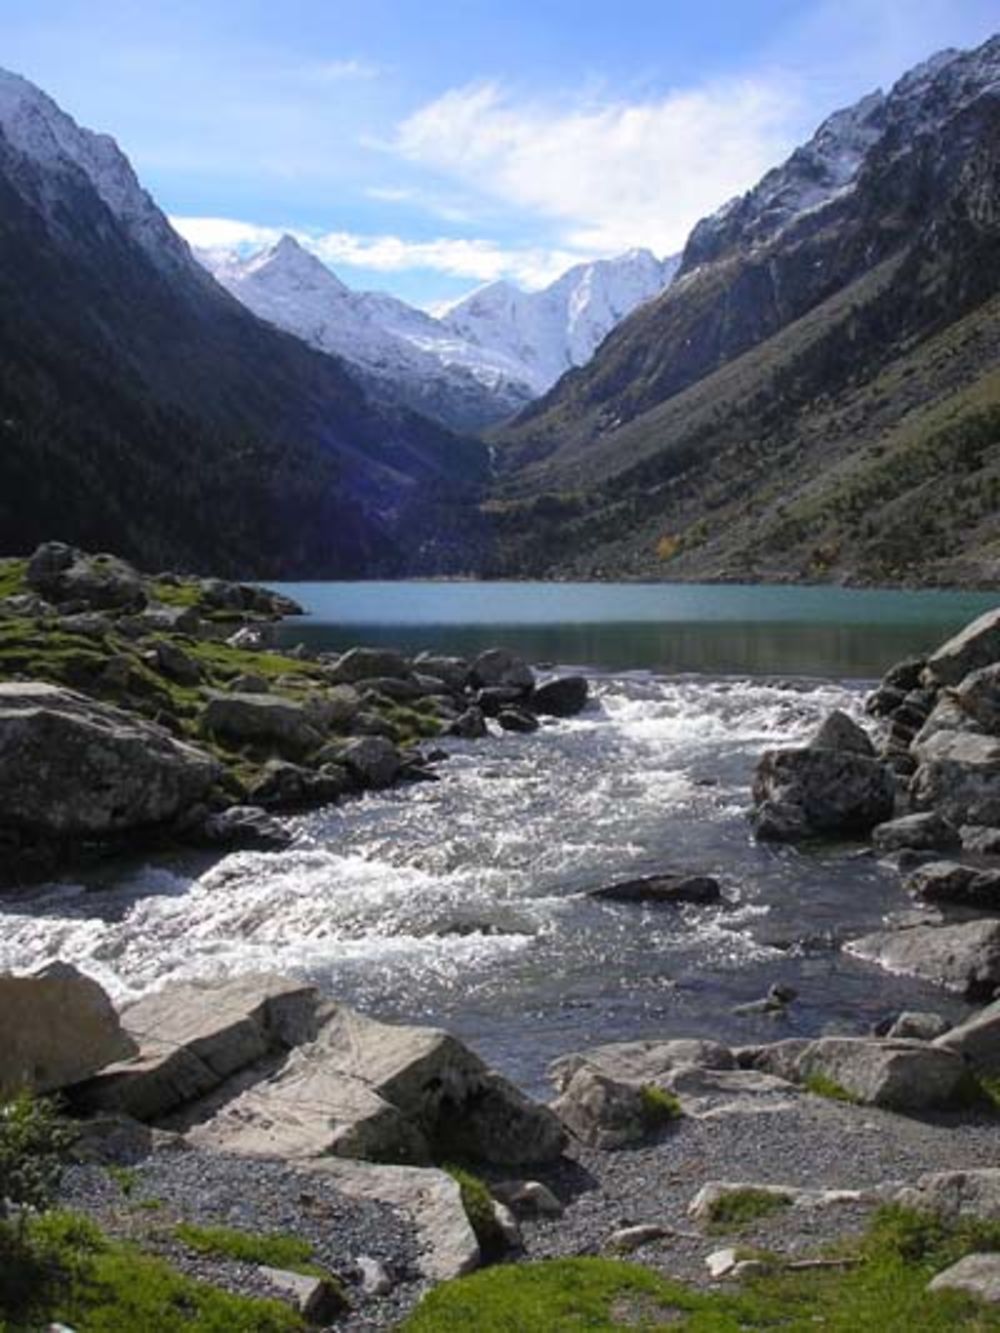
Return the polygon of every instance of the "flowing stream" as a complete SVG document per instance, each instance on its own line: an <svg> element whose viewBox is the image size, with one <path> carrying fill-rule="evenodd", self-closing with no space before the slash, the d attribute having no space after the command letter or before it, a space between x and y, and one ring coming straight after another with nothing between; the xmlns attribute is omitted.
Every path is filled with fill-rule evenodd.
<svg viewBox="0 0 1000 1333"><path fill-rule="evenodd" d="M890 976L839 951L838 944L909 906L896 875L850 845L810 853L754 844L746 821L751 773L762 748L801 741L834 706L860 716L864 687L852 679L665 673L646 664L635 670L589 668L594 703L576 719L550 723L532 736L502 735L481 743L447 741L439 781L375 794L291 819L297 841L285 853L235 853L221 859L190 853L106 865L77 881L51 885L4 907L0 966L23 969L56 957L73 960L98 977L122 1000L174 979L270 970L308 977L329 993L380 1016L446 1024L528 1088L541 1092L549 1058L595 1042L658 1035L711 1035L740 1043L832 1030L863 1031L888 1012L906 1005L960 1013L961 1004L918 982ZM717 875L724 900L711 906L655 907L595 902L585 891L625 878L674 867ZM782 1018L734 1016L733 1006L759 997L778 979L795 987L800 996ZM905 648L942 639L940 618L909 624ZM338 622L325 632L355 642L380 636ZM862 635L864 653L898 653L898 636L880 649L872 628ZM437 631L438 643L452 647L472 630ZM950 628L969 616L964 601L952 611ZM799 640L823 641L800 624Z"/></svg>

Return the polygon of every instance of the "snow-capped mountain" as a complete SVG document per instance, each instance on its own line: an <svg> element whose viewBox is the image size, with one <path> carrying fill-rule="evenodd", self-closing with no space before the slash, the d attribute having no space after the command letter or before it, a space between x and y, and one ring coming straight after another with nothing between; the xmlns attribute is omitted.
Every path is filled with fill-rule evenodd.
<svg viewBox="0 0 1000 1333"><path fill-rule="evenodd" d="M189 248L139 183L130 164L112 137L82 128L45 93L19 75L0 69L0 131L10 146L48 173L70 174L81 173L131 236L160 268L180 267L197 272Z"/></svg>
<svg viewBox="0 0 1000 1333"><path fill-rule="evenodd" d="M461 428L480 428L513 414L553 384L569 367L584 364L614 325L637 305L662 291L677 267L677 259L658 261L648 251L636 250L613 260L577 265L541 292L526 293L502 281L479 289L435 317L386 294L351 291L326 265L287 235L277 243L247 259L205 251L198 254L217 280L256 314L325 351L344 357L383 390L409 405Z"/></svg>
<svg viewBox="0 0 1000 1333"><path fill-rule="evenodd" d="M646 249L635 249L615 258L576 265L542 291L526 293L503 281L482 288L452 305L442 316L442 323L477 347L505 353L522 367L522 374L537 395L543 393L568 369L586 364L612 328L641 303L663 292L679 266L679 256L659 261Z"/></svg>
<svg viewBox="0 0 1000 1333"><path fill-rule="evenodd" d="M809 213L819 211L853 188L875 149L896 153L907 150L915 136L938 127L989 90L1000 89L1000 38L993 38L975 51L943 50L907 72L887 93L877 90L827 118L808 142L796 149L784 163L768 172L750 192L731 200L695 226L685 248L681 270L684 274L733 250L771 241L787 227Z"/></svg>

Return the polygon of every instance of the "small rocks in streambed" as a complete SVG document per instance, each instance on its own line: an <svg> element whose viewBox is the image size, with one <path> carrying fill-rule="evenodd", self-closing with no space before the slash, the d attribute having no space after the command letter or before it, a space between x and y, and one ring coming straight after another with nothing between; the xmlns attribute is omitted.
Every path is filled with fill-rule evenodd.
<svg viewBox="0 0 1000 1333"><path fill-rule="evenodd" d="M497 716L497 720L501 728L506 731L522 734L529 734L539 730L539 723L536 717L525 709L507 706L501 709Z"/></svg>
<svg viewBox="0 0 1000 1333"><path fill-rule="evenodd" d="M961 905L993 910L1000 909L1000 871L979 869L958 862L935 861L915 869L906 879L904 888L929 902Z"/></svg>
<svg viewBox="0 0 1000 1333"><path fill-rule="evenodd" d="M556 678L546 682L536 688L531 700L531 708L538 714L560 717L568 717L576 715L585 708L589 697L589 687L587 678L577 675Z"/></svg>
<svg viewBox="0 0 1000 1333"><path fill-rule="evenodd" d="M259 806L235 806L208 816L197 828L189 832L188 839L207 847L229 850L280 850L289 846L293 840L293 833Z"/></svg>
<svg viewBox="0 0 1000 1333"><path fill-rule="evenodd" d="M473 705L460 714L447 728L447 734L463 739L471 740L484 738L489 734L483 711L477 706Z"/></svg>
<svg viewBox="0 0 1000 1333"><path fill-rule="evenodd" d="M875 1032L879 1036L884 1036L891 1040L896 1039L916 1040L926 1042L930 1042L950 1031L950 1024L942 1015L932 1012L904 1011L887 1024L884 1032Z"/></svg>
<svg viewBox="0 0 1000 1333"><path fill-rule="evenodd" d="M888 971L917 976L965 996L968 1000L991 1000L1000 982L1000 919L989 918L953 925L914 925L905 929L878 931L852 941L846 946L849 953L880 965Z"/></svg>
<svg viewBox="0 0 1000 1333"><path fill-rule="evenodd" d="M766 995L758 1000L733 1006L732 1013L736 1015L773 1014L784 1013L789 1005L799 996L796 989L790 986L775 982L769 989Z"/></svg>
<svg viewBox="0 0 1000 1333"><path fill-rule="evenodd" d="M711 876L691 874L680 872L667 872L623 881L588 891L587 896L594 899L628 903L705 904L717 901L721 893L718 881Z"/></svg>
<svg viewBox="0 0 1000 1333"><path fill-rule="evenodd" d="M533 671L523 659L505 649L496 648L487 650L479 655L471 665L471 676L474 684L481 687L512 687L523 693L530 693L534 688L535 683Z"/></svg>
<svg viewBox="0 0 1000 1333"><path fill-rule="evenodd" d="M935 810L903 816L877 826L872 830L872 844L878 852L893 852L905 849L922 850L946 850L957 849L961 844L961 839L955 827Z"/></svg>

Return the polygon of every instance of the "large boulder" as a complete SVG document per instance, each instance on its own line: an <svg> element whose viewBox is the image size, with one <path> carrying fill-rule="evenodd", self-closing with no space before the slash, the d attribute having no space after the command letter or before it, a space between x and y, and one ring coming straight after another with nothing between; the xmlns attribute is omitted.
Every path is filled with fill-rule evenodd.
<svg viewBox="0 0 1000 1333"><path fill-rule="evenodd" d="M611 1043L560 1057L549 1065L548 1072L558 1091L565 1091L574 1075L582 1068L589 1068L611 1079L639 1084L660 1083L666 1075L685 1065L716 1070L730 1070L736 1067L735 1057L730 1048L714 1041L690 1038L660 1040L641 1040Z"/></svg>
<svg viewBox="0 0 1000 1333"><path fill-rule="evenodd" d="M203 751L179 741L161 727L67 689L38 682L0 682L0 825L52 837L101 836L171 822L204 797L221 773L221 767Z"/></svg>
<svg viewBox="0 0 1000 1333"><path fill-rule="evenodd" d="M853 941L847 946L849 952L880 965L891 972L917 976L963 995L970 1000L989 1000L1000 983L1000 919L989 918L952 925L917 925L901 930L878 931Z"/></svg>
<svg viewBox="0 0 1000 1333"><path fill-rule="evenodd" d="M392 650L364 647L357 647L347 651L334 663L326 668L327 678L336 684L351 684L376 678L406 679L410 674L410 663L399 653Z"/></svg>
<svg viewBox="0 0 1000 1333"><path fill-rule="evenodd" d="M399 774L401 766L401 758L395 745L389 739L379 736L365 736L350 741L340 748L338 759L359 784L366 788L378 789L390 786Z"/></svg>
<svg viewBox="0 0 1000 1333"><path fill-rule="evenodd" d="M471 668L472 683L480 687L507 687L525 693L530 693L534 687L534 675L531 669L523 659L508 650L496 648L487 650L476 657Z"/></svg>
<svg viewBox="0 0 1000 1333"><path fill-rule="evenodd" d="M807 745L808 749L831 750L854 753L874 757L875 749L867 733L845 713L840 710L834 710L824 720Z"/></svg>
<svg viewBox="0 0 1000 1333"><path fill-rule="evenodd" d="M25 576L28 586L47 600L56 604L69 603L90 609L143 610L147 600L140 575L123 560L107 554L89 555L58 542L49 542L40 546L29 560Z"/></svg>
<svg viewBox="0 0 1000 1333"><path fill-rule="evenodd" d="M565 1136L557 1119L487 1067L471 1050L440 1030L382 1024L340 1005L327 1005L321 1014L317 1039L297 1050L274 1076L242 1093L196 1132L197 1142L232 1153L303 1157L330 1155L410 1162L470 1158L509 1166L554 1159L562 1150Z"/></svg>
<svg viewBox="0 0 1000 1333"><path fill-rule="evenodd" d="M988 1305L1000 1305L1000 1254L993 1252L968 1254L936 1275L929 1283L927 1290L934 1293L947 1292L956 1292Z"/></svg>
<svg viewBox="0 0 1000 1333"><path fill-rule="evenodd" d="M589 695L589 686L586 678L579 675L571 675L557 678L546 682L538 687L532 696L531 707L537 714L560 717L569 717L577 714L585 708Z"/></svg>
<svg viewBox="0 0 1000 1333"><path fill-rule="evenodd" d="M920 763L911 784L911 798L917 808L935 810L954 824L1000 824L1000 740L980 734L951 731L940 731L913 746Z"/></svg>
<svg viewBox="0 0 1000 1333"><path fill-rule="evenodd" d="M219 693L208 700L202 718L202 727L207 733L221 737L238 745L248 744L275 748L282 753L301 755L322 745L323 737L310 710L302 703L273 694Z"/></svg>
<svg viewBox="0 0 1000 1333"><path fill-rule="evenodd" d="M41 1094L57 1090L89 1077L105 1066L134 1055L138 1047L124 1030L107 994L97 982L66 963L56 963L28 976L0 975L0 1098L24 1090Z"/></svg>
<svg viewBox="0 0 1000 1333"><path fill-rule="evenodd" d="M802 823L789 820L790 837L803 835L860 835L891 818L894 809L895 779L891 769L878 760L850 749L807 748L766 750L756 769L753 785L754 800L764 815L771 807L799 812ZM758 834L763 835L767 820L758 824Z"/></svg>
<svg viewBox="0 0 1000 1333"><path fill-rule="evenodd" d="M124 1008L121 1024L139 1049L135 1057L112 1065L74 1091L74 1100L87 1109L120 1112L141 1120L156 1120L213 1092L229 1077L315 1037L318 1030L319 996L314 987L272 976L249 975L223 984L188 983L169 986Z"/></svg>
<svg viewBox="0 0 1000 1333"><path fill-rule="evenodd" d="M552 1110L579 1139L590 1146L604 1150L620 1148L641 1142L649 1133L652 1126L643 1086L637 1083L620 1081L588 1066L583 1066L575 1072L560 1095L552 1104Z"/></svg>
<svg viewBox="0 0 1000 1333"><path fill-rule="evenodd" d="M929 902L970 906L993 911L1000 910L1000 870L982 870L959 862L945 861L932 861L915 869L906 879L904 887Z"/></svg>
<svg viewBox="0 0 1000 1333"><path fill-rule="evenodd" d="M414 667L419 673L442 681L450 690L461 693L470 683L470 663L463 658L423 652L414 661Z"/></svg>
<svg viewBox="0 0 1000 1333"><path fill-rule="evenodd" d="M968 1064L977 1070L993 1076L1000 1074L1000 1001L994 1001L963 1022L935 1038L935 1046L960 1055Z"/></svg>
<svg viewBox="0 0 1000 1333"><path fill-rule="evenodd" d="M936 811L926 811L900 817L875 827L872 832L872 844L878 852L888 853L907 849L916 850L952 850L961 846L961 839L957 829Z"/></svg>
<svg viewBox="0 0 1000 1333"><path fill-rule="evenodd" d="M953 695L956 704L978 724L984 732L993 735L1000 735L1000 662L996 662L967 675L956 688Z"/></svg>
<svg viewBox="0 0 1000 1333"><path fill-rule="evenodd" d="M939 685L956 685L971 673L1000 661L1000 610L992 610L982 615L936 650L927 661L924 676Z"/></svg>
<svg viewBox="0 0 1000 1333"><path fill-rule="evenodd" d="M811 1042L797 1059L797 1076L801 1082L817 1075L838 1084L859 1101L901 1111L914 1111L951 1105L965 1078L965 1063L954 1052L916 1041L892 1040L858 1037L827 1037Z"/></svg>

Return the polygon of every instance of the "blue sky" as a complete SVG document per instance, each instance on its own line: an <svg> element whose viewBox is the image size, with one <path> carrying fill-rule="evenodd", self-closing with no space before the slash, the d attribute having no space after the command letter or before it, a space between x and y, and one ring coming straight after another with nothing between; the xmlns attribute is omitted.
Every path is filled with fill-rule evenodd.
<svg viewBox="0 0 1000 1333"><path fill-rule="evenodd" d="M353 286L379 287L423 304L448 299L498 276L536 287L575 261L646 245L661 255L676 251L696 219L755 182L826 116L944 46L974 46L1000 27L997 0L449 0L169 0L0 0L5 66L34 80L82 123L115 135L143 181L190 239L215 246L259 245L287 230L301 236Z"/></svg>

